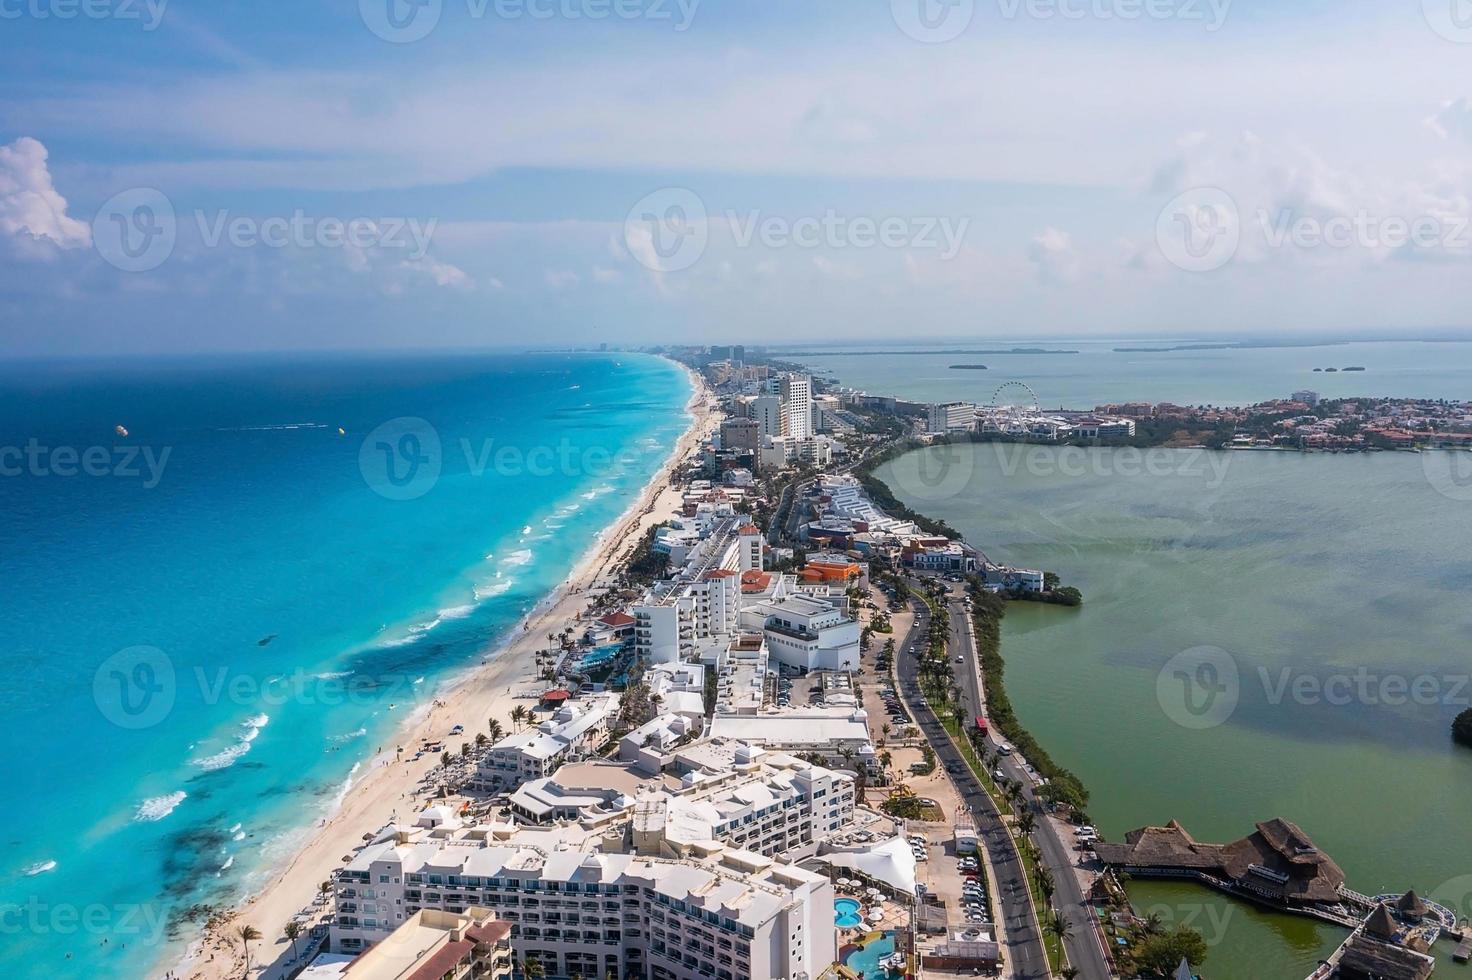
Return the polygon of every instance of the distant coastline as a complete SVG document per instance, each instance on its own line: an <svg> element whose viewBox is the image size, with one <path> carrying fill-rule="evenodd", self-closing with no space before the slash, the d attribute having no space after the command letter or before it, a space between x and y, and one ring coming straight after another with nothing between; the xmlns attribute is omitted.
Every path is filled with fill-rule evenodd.
<svg viewBox="0 0 1472 980"><path fill-rule="evenodd" d="M981 364L954 364L949 366L949 370L988 370L988 366Z"/></svg>
<svg viewBox="0 0 1472 980"><path fill-rule="evenodd" d="M978 355L982 356L1027 355L1078 354L1080 350L1013 347L1009 349L908 349L866 350L794 351L772 350L772 354L783 358L843 356L897 356L920 355Z"/></svg>

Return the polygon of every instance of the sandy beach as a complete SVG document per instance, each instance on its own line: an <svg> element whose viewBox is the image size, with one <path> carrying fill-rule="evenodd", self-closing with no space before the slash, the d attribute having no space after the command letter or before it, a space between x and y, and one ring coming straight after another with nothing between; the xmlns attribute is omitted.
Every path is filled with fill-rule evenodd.
<svg viewBox="0 0 1472 980"><path fill-rule="evenodd" d="M537 683L536 652L548 646L546 635L577 623L589 606L588 591L604 587L650 527L680 512L681 493L669 483L673 469L685 461L719 422L702 379L689 370L694 392L687 408L692 420L663 467L637 499L574 568L569 577L526 617L518 634L485 651L486 663L466 674L452 690L444 691L419 717L411 718L379 756L363 763L360 779L350 787L336 813L312 829L304 846L260 890L231 912L216 917L183 961L173 966L173 976L208 980L243 977L246 964L238 934L242 926L253 925L263 937L252 944L251 978L271 978L287 975L302 963L293 962L282 929L300 912L311 908L313 924L330 911L330 902L317 905L320 887L368 835L395 818L406 819L422 806L423 779L440 761L433 752L416 761L410 757L423 739L444 739L450 749L486 730L490 718L499 719L510 731L510 714L517 705L530 707L546 683ZM464 736L450 736L455 725L465 726ZM401 758L396 758L396 745L405 748Z"/></svg>

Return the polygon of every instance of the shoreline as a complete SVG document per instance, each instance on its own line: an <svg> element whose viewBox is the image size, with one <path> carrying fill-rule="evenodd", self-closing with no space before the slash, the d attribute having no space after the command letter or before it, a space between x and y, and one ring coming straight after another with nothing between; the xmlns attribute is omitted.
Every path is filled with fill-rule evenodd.
<svg viewBox="0 0 1472 980"><path fill-rule="evenodd" d="M621 515L598 535L564 578L507 633L492 639L481 653L482 663L448 674L433 703L405 720L394 734L394 743L406 748L402 759L385 750L364 761L333 812L308 829L305 839L260 888L228 909L218 911L170 968L168 954L158 959L151 973L172 969L174 975L195 980L231 980L241 977L246 963L236 931L246 924L259 930L262 938L254 943L248 977L279 977L276 961L287 948L281 929L302 910L311 909L314 922L331 909L314 904L321 885L364 838L392 820L418 812L424 776L439 764L438 756L411 759L413 748L422 739L449 739L451 728L462 724L468 741L493 717L506 722L515 704L532 701L538 691L536 651L545 645L547 629L579 621L587 603L586 592L600 587L628 557L650 527L677 513L682 499L669 478L711 432L716 419L703 378L672 358L669 362L684 371L693 389L684 410L688 424L663 464Z"/></svg>

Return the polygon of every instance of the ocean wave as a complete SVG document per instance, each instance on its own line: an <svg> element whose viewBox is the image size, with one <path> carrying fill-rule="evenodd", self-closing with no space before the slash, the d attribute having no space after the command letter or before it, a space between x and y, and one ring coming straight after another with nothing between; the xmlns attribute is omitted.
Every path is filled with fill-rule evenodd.
<svg viewBox="0 0 1472 980"><path fill-rule="evenodd" d="M314 678L320 680L332 680L350 676L355 672L347 669L343 671L327 672L318 673L313 675Z"/></svg>
<svg viewBox="0 0 1472 980"><path fill-rule="evenodd" d="M348 774L340 786L337 792L327 804L325 808L329 814L336 812L342 805L354 783L354 778L361 769L361 762L355 762Z"/></svg>
<svg viewBox="0 0 1472 980"><path fill-rule="evenodd" d="M329 741L340 742L344 742L367 735L366 727L361 727L355 731L344 734L328 736Z"/></svg>
<svg viewBox="0 0 1472 980"><path fill-rule="evenodd" d="M478 600L484 600L501 595L510 590L515 585L515 579L508 578L474 587L474 594Z"/></svg>
<svg viewBox="0 0 1472 980"><path fill-rule="evenodd" d="M207 772L221 770L234 765L236 761L250 751L252 742L257 738L261 730L270 720L269 715L259 714L248 718L242 722L234 743L214 754L203 758L192 760L193 764Z"/></svg>
<svg viewBox="0 0 1472 980"><path fill-rule="evenodd" d="M236 822L233 826L229 828L228 832L232 834L239 832L242 828L242 823Z"/></svg>
<svg viewBox="0 0 1472 980"><path fill-rule="evenodd" d="M581 495L584 500L594 500L601 496L615 492L617 488L609 484L603 484L586 492Z"/></svg>
<svg viewBox="0 0 1472 980"><path fill-rule="evenodd" d="M525 525L521 531L521 535L524 536L530 534L532 529L530 525Z"/></svg>
<svg viewBox="0 0 1472 980"><path fill-rule="evenodd" d="M233 865L234 859L234 855L230 855L221 866L217 874L221 874L225 871L229 870Z"/></svg>
<svg viewBox="0 0 1472 980"><path fill-rule="evenodd" d="M458 606L441 609L438 614L440 619L459 619L468 617L474 612L476 608L474 604L466 604Z"/></svg>
<svg viewBox="0 0 1472 980"><path fill-rule="evenodd" d="M177 791L170 794L150 798L143 801L135 811L134 820L141 822L156 822L170 815L187 796L185 791Z"/></svg>
<svg viewBox="0 0 1472 980"><path fill-rule="evenodd" d="M54 870L57 866L57 862L54 860L47 860L34 863L23 868L21 872L24 877L34 877Z"/></svg>
<svg viewBox="0 0 1472 980"><path fill-rule="evenodd" d="M243 830L234 832L230 840L237 842L244 840L247 836Z"/></svg>
<svg viewBox="0 0 1472 980"><path fill-rule="evenodd" d="M515 567L526 565L530 563L534 557L534 552L530 549L521 549L501 559L500 564Z"/></svg>

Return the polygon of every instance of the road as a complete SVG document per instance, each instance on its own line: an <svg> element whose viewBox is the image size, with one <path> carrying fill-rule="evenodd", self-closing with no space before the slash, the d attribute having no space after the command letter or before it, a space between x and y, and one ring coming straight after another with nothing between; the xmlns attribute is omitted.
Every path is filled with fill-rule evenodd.
<svg viewBox="0 0 1472 980"><path fill-rule="evenodd" d="M1016 755L1001 757L999 764L1004 774L1022 786L1025 800L1037 818L1033 835L1043 862L1051 870L1055 883L1053 901L1071 925L1071 933L1065 944L1069 963L1080 970L1079 975L1087 980L1108 980L1112 975L1094 929L1094 912L1086 902L1075 872L1075 859L1071 839L1061 839L1055 824L1047 818L1047 811L1033 793L1034 784L1022 767L1024 762ZM984 699L977 652L963 595L952 594L948 603L951 631L947 654L964 653L965 663L955 665L956 680L969 716L984 715ZM993 747L1001 744L1000 736L994 729L988 735Z"/></svg>
<svg viewBox="0 0 1472 980"><path fill-rule="evenodd" d="M1020 980L1040 980L1051 976L1046 954L1028 896L1025 873L996 807L924 699L919 684L918 656L911 656L907 651L912 646L923 652L929 621L928 609L920 599L911 598L915 611L914 624L895 656L900 692L913 711L915 719L936 753L938 764L946 767L961 796L971 807L978 833L986 848L1001 899L1007 941L1004 954L1014 976Z"/></svg>

